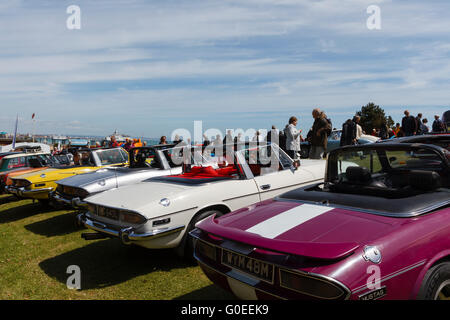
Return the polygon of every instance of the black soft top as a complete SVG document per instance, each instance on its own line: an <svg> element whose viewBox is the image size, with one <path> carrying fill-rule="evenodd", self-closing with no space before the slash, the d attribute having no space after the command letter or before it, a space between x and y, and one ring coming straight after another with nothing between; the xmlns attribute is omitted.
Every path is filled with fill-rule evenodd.
<svg viewBox="0 0 450 320"><path fill-rule="evenodd" d="M304 202L308 202L335 207L342 207L351 210L365 211L376 214L397 217L411 217L430 212L439 208L443 208L450 205L450 189L446 188L438 189L432 192L414 194L408 197L393 199L377 196L334 192L321 188L320 184L300 188L286 193L278 197L277 200L291 200Z"/></svg>

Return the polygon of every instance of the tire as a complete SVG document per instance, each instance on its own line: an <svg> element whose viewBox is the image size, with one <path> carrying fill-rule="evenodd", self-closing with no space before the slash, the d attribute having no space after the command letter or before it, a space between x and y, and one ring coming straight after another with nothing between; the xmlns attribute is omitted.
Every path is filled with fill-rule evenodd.
<svg viewBox="0 0 450 320"><path fill-rule="evenodd" d="M443 262L429 269L425 276L417 298L419 300L436 300L444 298L450 299L450 262Z"/></svg>
<svg viewBox="0 0 450 320"><path fill-rule="evenodd" d="M195 227L198 222L214 214L218 216L224 214L220 211L216 210L209 210L200 213L195 216L190 222L186 231L183 239L177 251L183 258L190 262L194 262L195 260L193 256L194 248L194 240L189 234Z"/></svg>
<svg viewBox="0 0 450 320"><path fill-rule="evenodd" d="M300 151L300 157L301 159L305 159L309 158L309 154L310 148L305 146L302 146L301 150Z"/></svg>
<svg viewBox="0 0 450 320"><path fill-rule="evenodd" d="M38 201L40 204L42 206L48 208L46 207L51 207L50 204L50 200L48 199L39 199Z"/></svg>

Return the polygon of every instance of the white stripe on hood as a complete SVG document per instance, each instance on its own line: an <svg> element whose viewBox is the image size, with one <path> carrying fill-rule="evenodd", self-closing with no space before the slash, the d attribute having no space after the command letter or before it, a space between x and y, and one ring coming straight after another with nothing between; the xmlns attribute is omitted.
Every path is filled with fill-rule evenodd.
<svg viewBox="0 0 450 320"><path fill-rule="evenodd" d="M272 239L285 232L316 217L334 209L333 207L321 206L317 205L303 204L279 214L252 227L246 230L247 232L256 233L263 237Z"/></svg>

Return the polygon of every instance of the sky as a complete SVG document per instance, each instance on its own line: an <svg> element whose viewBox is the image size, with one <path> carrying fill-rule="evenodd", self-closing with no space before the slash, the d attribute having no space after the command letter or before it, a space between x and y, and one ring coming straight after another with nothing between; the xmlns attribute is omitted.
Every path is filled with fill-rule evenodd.
<svg viewBox="0 0 450 320"><path fill-rule="evenodd" d="M312 124L311 110L318 106L331 118L334 127L338 127L369 101L379 105L398 123L407 108L414 115L421 111L428 120L450 108L450 0L164 0L1 0L0 5L0 131L12 132L17 113L19 117L19 132L90 135L110 135L114 130L134 136L157 137L171 134L176 127L192 130L195 119L203 122L203 128L238 129L284 127L291 115L299 117L299 127L307 131ZM66 8L76 4L81 10L81 29L68 29L67 20L71 17ZM381 29L370 30L366 23L372 14L366 10L371 4L380 7Z"/></svg>

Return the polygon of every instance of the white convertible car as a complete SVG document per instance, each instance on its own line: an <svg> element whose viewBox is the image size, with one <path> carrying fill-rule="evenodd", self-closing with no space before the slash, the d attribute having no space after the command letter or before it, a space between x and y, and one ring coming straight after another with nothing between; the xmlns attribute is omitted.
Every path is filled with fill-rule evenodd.
<svg viewBox="0 0 450 320"><path fill-rule="evenodd" d="M300 160L294 161L276 145L253 146L243 145L236 146L223 157L217 156L212 152L200 148L186 149L183 162L190 158L189 166L184 162L182 174L153 178L135 184L114 189L86 198L89 210L77 216L79 223L97 232L82 234L86 240L116 237L126 244L134 244L149 248L176 248L179 255L188 254L192 251L192 243L188 236L188 232L193 229L196 223L212 214L221 215L272 198L290 190L306 185L322 181L325 175L325 160Z"/></svg>

